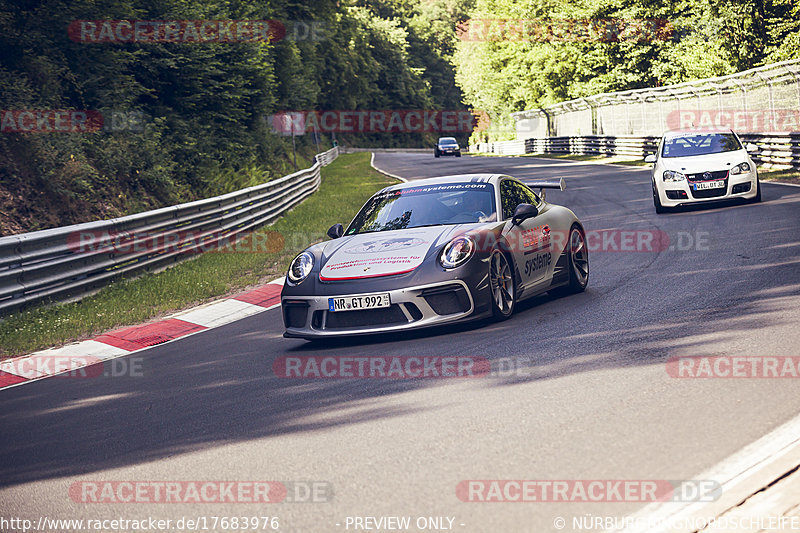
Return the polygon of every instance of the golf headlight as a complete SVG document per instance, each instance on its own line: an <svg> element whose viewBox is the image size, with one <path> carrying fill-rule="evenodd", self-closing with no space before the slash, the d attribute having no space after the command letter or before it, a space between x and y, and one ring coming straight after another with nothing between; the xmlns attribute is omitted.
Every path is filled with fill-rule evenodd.
<svg viewBox="0 0 800 533"><path fill-rule="evenodd" d="M465 236L459 236L448 243L443 249L440 256L440 262L443 267L449 269L458 267L468 261L475 251L475 242L471 237Z"/></svg>
<svg viewBox="0 0 800 533"><path fill-rule="evenodd" d="M670 170L666 170L663 174L663 181L668 182L676 182L683 181L686 179L685 175L680 172Z"/></svg>
<svg viewBox="0 0 800 533"><path fill-rule="evenodd" d="M301 252L291 263L287 275L287 280L290 285L298 285L308 276L312 269L314 264L314 256L308 252Z"/></svg>
<svg viewBox="0 0 800 533"><path fill-rule="evenodd" d="M732 175L749 172L751 167L750 167L749 163L745 162L731 168L730 173Z"/></svg>

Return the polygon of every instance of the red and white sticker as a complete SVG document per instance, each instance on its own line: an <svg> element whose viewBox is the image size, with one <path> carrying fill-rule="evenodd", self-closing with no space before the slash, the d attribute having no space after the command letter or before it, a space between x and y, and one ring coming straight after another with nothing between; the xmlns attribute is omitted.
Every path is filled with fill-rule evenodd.
<svg viewBox="0 0 800 533"><path fill-rule="evenodd" d="M366 234L353 236L349 241L333 254L320 273L320 280L325 281L359 279L400 274L412 271L421 264L430 245L441 230L437 229L433 231L418 231L388 232L384 235Z"/></svg>

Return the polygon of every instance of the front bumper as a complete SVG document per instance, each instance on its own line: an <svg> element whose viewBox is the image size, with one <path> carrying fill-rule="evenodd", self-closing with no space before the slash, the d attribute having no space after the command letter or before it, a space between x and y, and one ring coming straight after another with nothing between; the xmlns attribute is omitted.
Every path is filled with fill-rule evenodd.
<svg viewBox="0 0 800 533"><path fill-rule="evenodd" d="M728 175L725 179L725 187L718 189L694 190L691 185L696 182L685 180L677 182L669 182L659 181L657 189L663 207L676 207L684 205L709 203L729 200L739 198L750 199L755 197L757 193L757 174L754 170L750 172L733 175Z"/></svg>
<svg viewBox="0 0 800 533"><path fill-rule="evenodd" d="M477 319L475 299L465 281L455 279L424 285L378 292L389 292L391 306L387 308L330 312L328 299L331 295L319 296L282 296L282 312L286 330L283 337L298 338L310 338L361 335L421 328L450 323L470 317ZM336 296L359 296L358 292L349 293L345 291Z"/></svg>

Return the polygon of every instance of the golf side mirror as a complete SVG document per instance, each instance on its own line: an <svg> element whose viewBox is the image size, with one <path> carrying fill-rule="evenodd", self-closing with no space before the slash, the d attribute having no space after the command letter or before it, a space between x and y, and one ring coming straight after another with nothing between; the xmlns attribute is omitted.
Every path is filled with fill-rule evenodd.
<svg viewBox="0 0 800 533"><path fill-rule="evenodd" d="M653 154L649 154L644 158L644 162L647 163L655 163L657 159L655 155Z"/></svg>

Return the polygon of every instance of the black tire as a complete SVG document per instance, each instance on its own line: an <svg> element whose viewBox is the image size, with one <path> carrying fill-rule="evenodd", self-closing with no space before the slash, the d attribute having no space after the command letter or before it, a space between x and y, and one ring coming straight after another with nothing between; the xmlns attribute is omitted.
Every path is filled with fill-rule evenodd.
<svg viewBox="0 0 800 533"><path fill-rule="evenodd" d="M584 229L577 224L573 224L570 230L569 239L567 246L569 277L569 282L566 286L559 287L549 292L554 295L561 296L583 292L588 284L589 272L588 250Z"/></svg>
<svg viewBox="0 0 800 533"><path fill-rule="evenodd" d="M491 304L492 310L494 317L500 320L504 320L508 318L513 314L516 303L516 283L512 264L504 253L498 249L494 249L490 255L489 268L489 284Z"/></svg>
<svg viewBox="0 0 800 533"><path fill-rule="evenodd" d="M656 189L654 184L652 188L653 194L653 201L656 214L662 214L667 213L668 209L662 206L659 196Z"/></svg>
<svg viewBox="0 0 800 533"><path fill-rule="evenodd" d="M457 154L456 152L456 157L461 157L461 153L459 151Z"/></svg>
<svg viewBox="0 0 800 533"><path fill-rule="evenodd" d="M438 158L440 157L440 153L437 151L435 151L435 157Z"/></svg>
<svg viewBox="0 0 800 533"><path fill-rule="evenodd" d="M749 201L752 203L757 203L761 202L761 196L760 179L759 181L757 177L757 189L756 196Z"/></svg>

